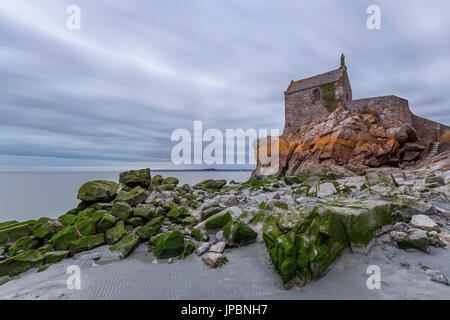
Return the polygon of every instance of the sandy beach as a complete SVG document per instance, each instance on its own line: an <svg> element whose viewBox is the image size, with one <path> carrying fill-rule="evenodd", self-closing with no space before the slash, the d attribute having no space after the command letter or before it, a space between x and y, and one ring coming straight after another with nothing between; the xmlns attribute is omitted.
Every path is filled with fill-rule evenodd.
<svg viewBox="0 0 450 320"><path fill-rule="evenodd" d="M267 251L264 244L256 243L245 247L229 250L227 256L230 262L218 269L210 269L195 254L183 260L178 260L172 263L152 263L152 254L147 252L147 246L142 245L126 260L117 261L105 245L49 267L47 271L37 273L36 269L30 270L0 287L0 299L450 299L450 287L432 281L422 270L421 265L438 270L447 275L450 275L450 251L444 248L431 248L430 256L418 251L407 252L386 244L380 243L373 247L367 255L346 252L335 263L323 278L302 288L283 289L280 277L273 271ZM81 290L68 290L65 282L69 276L66 272L68 265L78 265L81 270ZM369 290L365 284L369 276L366 272L368 265L378 265L381 269L381 289ZM101 259L95 262L94 259L101 254ZM379 237L378 242L384 241Z"/></svg>

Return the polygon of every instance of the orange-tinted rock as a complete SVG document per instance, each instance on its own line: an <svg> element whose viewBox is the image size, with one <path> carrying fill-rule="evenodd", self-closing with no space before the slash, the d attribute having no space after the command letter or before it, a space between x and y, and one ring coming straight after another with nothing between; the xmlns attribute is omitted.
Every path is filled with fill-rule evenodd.
<svg viewBox="0 0 450 320"><path fill-rule="evenodd" d="M420 146L412 143L417 140L415 130L407 124L402 125L398 128L386 129L375 114L352 113L340 107L330 114L328 118L321 122L308 124L287 136L281 136L279 140L278 173L285 174L294 174L302 172L306 169L318 165L359 167L363 166L376 167L383 165L398 165L402 158L409 161L419 157ZM259 150L267 150L270 139L259 139ZM405 148L412 150L405 152ZM258 160L258 167L262 166ZM255 174L259 172L257 167Z"/></svg>

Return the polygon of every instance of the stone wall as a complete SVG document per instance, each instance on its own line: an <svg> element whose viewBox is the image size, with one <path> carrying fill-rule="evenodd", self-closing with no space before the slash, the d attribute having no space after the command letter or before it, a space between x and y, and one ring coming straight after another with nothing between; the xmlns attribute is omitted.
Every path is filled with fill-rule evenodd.
<svg viewBox="0 0 450 320"><path fill-rule="evenodd" d="M372 112L378 115L383 125L386 129L398 127L403 123L406 123L414 127L413 116L409 108L408 101L404 99L394 96L386 96L382 97L368 98L349 101L346 102L345 106L349 111L360 112Z"/></svg>
<svg viewBox="0 0 450 320"><path fill-rule="evenodd" d="M418 138L421 141L430 142L434 142L439 140L450 127L436 122L431 120L427 119L414 115L413 116L413 127L416 129Z"/></svg>

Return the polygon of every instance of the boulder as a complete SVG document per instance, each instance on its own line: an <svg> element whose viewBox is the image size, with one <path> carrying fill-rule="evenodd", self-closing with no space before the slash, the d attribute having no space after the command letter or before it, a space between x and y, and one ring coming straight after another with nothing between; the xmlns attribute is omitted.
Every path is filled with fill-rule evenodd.
<svg viewBox="0 0 450 320"><path fill-rule="evenodd" d="M223 253L224 249L225 251L226 243L222 241L220 242L218 242L210 246L209 251L210 252L212 252Z"/></svg>
<svg viewBox="0 0 450 320"><path fill-rule="evenodd" d="M105 202L112 200L116 195L120 185L115 182L102 180L97 180L95 181L90 181L83 184L78 191L78 199L87 202Z"/></svg>
<svg viewBox="0 0 450 320"><path fill-rule="evenodd" d="M163 217L157 217L159 218L154 218L149 222L136 230L136 234L138 235L141 240L148 240L159 232L161 225L163 221Z"/></svg>
<svg viewBox="0 0 450 320"><path fill-rule="evenodd" d="M337 191L333 183L329 182L327 182L320 184L320 185L317 192L317 197L328 197L336 193L337 193Z"/></svg>
<svg viewBox="0 0 450 320"><path fill-rule="evenodd" d="M3 223L0 227L0 247L7 244L11 244L21 238L32 234L34 221L19 222L13 221L15 222L11 222Z"/></svg>
<svg viewBox="0 0 450 320"><path fill-rule="evenodd" d="M115 202L111 210L111 214L124 221L128 220L131 215L132 209L132 207L126 202L120 201L116 201L118 202Z"/></svg>
<svg viewBox="0 0 450 320"><path fill-rule="evenodd" d="M8 249L8 255L10 256L14 256L20 253L28 250L37 248L39 240L38 242L37 238L35 241L33 237L22 237L16 242Z"/></svg>
<svg viewBox="0 0 450 320"><path fill-rule="evenodd" d="M79 238L79 235L75 226L68 226L63 229L59 231L54 235L50 238L49 243L52 244L54 249L57 250L66 250L69 248L71 241L75 240Z"/></svg>
<svg viewBox="0 0 450 320"><path fill-rule="evenodd" d="M33 234L35 238L44 239L48 239L56 233L64 228L64 226L59 220L46 218L48 220L44 222L40 221L44 223L35 224Z"/></svg>
<svg viewBox="0 0 450 320"><path fill-rule="evenodd" d="M59 215L58 219L61 223L63 226L67 226L71 225L75 223L77 219L77 216L72 214L65 214L60 216Z"/></svg>
<svg viewBox="0 0 450 320"><path fill-rule="evenodd" d="M109 244L113 244L115 243L125 236L126 236L127 232L125 229L125 226L123 221L118 221L115 225L106 231L106 242Z"/></svg>
<svg viewBox="0 0 450 320"><path fill-rule="evenodd" d="M81 234L81 236L87 236L94 235L96 232L96 224L94 220L89 217L85 216L78 219L78 220L75 224L75 226L77 230L77 232Z"/></svg>
<svg viewBox="0 0 450 320"><path fill-rule="evenodd" d="M52 251L43 253L44 257L44 264L52 264L57 263L67 258L68 257L70 252L67 250L63 250L61 251Z"/></svg>
<svg viewBox="0 0 450 320"><path fill-rule="evenodd" d="M346 248L351 247L357 249L366 247L374 238L377 233L383 226L392 224L392 208L388 201L364 200L357 201L351 200L336 200L321 204L317 204L310 208L306 207L294 212L289 211L266 224L262 235L272 260L275 270L280 273L283 282L287 283L297 277L302 283L320 278L334 261Z"/></svg>
<svg viewBox="0 0 450 320"><path fill-rule="evenodd" d="M70 242L69 249L69 250L72 255L77 253L80 252L90 250L105 243L105 235L104 233L100 233L98 234L92 235L79 238Z"/></svg>
<svg viewBox="0 0 450 320"><path fill-rule="evenodd" d="M194 244L191 240L189 240L185 242L181 253L180 256L181 259L183 259L192 254L196 249L195 245Z"/></svg>
<svg viewBox="0 0 450 320"><path fill-rule="evenodd" d="M138 204L136 208L134 210L134 216L138 216L148 220L155 216L156 207L152 204Z"/></svg>
<svg viewBox="0 0 450 320"><path fill-rule="evenodd" d="M211 243L207 242L203 242L205 243L201 243L196 250L196 254L199 256L208 251L211 245Z"/></svg>
<svg viewBox="0 0 450 320"><path fill-rule="evenodd" d="M398 246L402 249L411 249L411 248L419 250L426 253L429 253L428 240L427 236L425 231L421 230L414 230L406 236L398 240Z"/></svg>
<svg viewBox="0 0 450 320"><path fill-rule="evenodd" d="M205 242L209 241L209 237L208 233L203 230L197 229L193 229L191 233L191 234L197 241L201 242Z"/></svg>
<svg viewBox="0 0 450 320"><path fill-rule="evenodd" d="M230 222L225 226L223 230L224 240L228 245L233 246L241 246L246 245L254 241L257 237L257 233L251 228L247 225L239 221L234 222Z"/></svg>
<svg viewBox="0 0 450 320"><path fill-rule="evenodd" d="M174 257L180 254L182 250L184 245L184 241L182 233L179 231L170 231L166 233L155 237L150 240L150 244L154 246L154 252L156 257L160 259L163 258L169 258Z"/></svg>
<svg viewBox="0 0 450 320"><path fill-rule="evenodd" d="M426 275L430 276L430 280L447 286L450 286L450 284L448 280L440 271L436 270L429 269L425 269L424 272Z"/></svg>
<svg viewBox="0 0 450 320"><path fill-rule="evenodd" d="M221 189L226 183L226 180L217 180L210 179L202 181L194 186L194 188L199 189L201 189L207 191L213 191Z"/></svg>
<svg viewBox="0 0 450 320"><path fill-rule="evenodd" d="M203 262L207 265L214 268L218 266L221 262L226 261L226 257L223 254L214 252L208 252L204 254L203 253L202 258Z"/></svg>
<svg viewBox="0 0 450 320"><path fill-rule="evenodd" d="M121 259L128 257L134 250L138 245L139 243L139 238L136 234L131 234L123 238L112 246L111 245L110 250L113 251L118 252Z"/></svg>
<svg viewBox="0 0 450 320"><path fill-rule="evenodd" d="M24 252L0 262L0 276L15 276L26 271L30 269L39 267L43 264L44 258L43 254L38 250L31 250Z"/></svg>
<svg viewBox="0 0 450 320"><path fill-rule="evenodd" d="M135 186L131 191L123 191L125 190L120 191L116 198L116 202L117 201L125 202L132 206L136 206L141 203L143 203L146 199L148 195L148 191L143 189L139 186Z"/></svg>
<svg viewBox="0 0 450 320"><path fill-rule="evenodd" d="M168 218L172 221L176 223L182 223L183 221L186 217L190 217L190 214L188 209L184 207L175 207L171 209L167 215Z"/></svg>
<svg viewBox="0 0 450 320"><path fill-rule="evenodd" d="M211 216L204 221L205 223L205 227L208 229L215 230L219 229L223 227L229 222L232 220L231 214L226 210L224 210Z"/></svg>
<svg viewBox="0 0 450 320"><path fill-rule="evenodd" d="M441 186L445 185L445 182L443 178L439 176L432 176L430 177L426 177L425 179L425 183L427 187L432 188Z"/></svg>
<svg viewBox="0 0 450 320"><path fill-rule="evenodd" d="M435 231L439 232L440 230L439 226L430 218L426 215L420 214L419 215L415 215L411 217L410 225L414 228L415 228L427 231Z"/></svg>
<svg viewBox="0 0 450 320"><path fill-rule="evenodd" d="M99 232L104 232L115 224L116 220L116 218L114 215L107 213L105 213L97 223L96 226L96 230Z"/></svg>
<svg viewBox="0 0 450 320"><path fill-rule="evenodd" d="M148 188L151 182L151 173L149 168L145 168L147 169L133 170L132 170L120 173L119 182L129 187L133 188L137 186L142 186L140 187Z"/></svg>

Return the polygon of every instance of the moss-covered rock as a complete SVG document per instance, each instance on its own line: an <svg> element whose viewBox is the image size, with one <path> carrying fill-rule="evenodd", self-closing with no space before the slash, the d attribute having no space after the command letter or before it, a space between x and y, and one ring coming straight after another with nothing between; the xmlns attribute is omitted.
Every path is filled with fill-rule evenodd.
<svg viewBox="0 0 450 320"><path fill-rule="evenodd" d="M132 209L131 205L125 202L121 201L116 201L118 202L115 202L111 210L111 214L124 221L128 220L131 215Z"/></svg>
<svg viewBox="0 0 450 320"><path fill-rule="evenodd" d="M426 253L429 253L428 241L427 233L421 230L417 230L398 240L398 246L402 249L416 249Z"/></svg>
<svg viewBox="0 0 450 320"><path fill-rule="evenodd" d="M83 237L72 241L71 242L69 246L69 250L72 255L79 252L90 250L105 243L105 234L101 233L97 234Z"/></svg>
<svg viewBox="0 0 450 320"><path fill-rule="evenodd" d="M136 208L134 210L134 216L142 217L143 218L149 220L153 217L154 217L156 208L155 207L153 204L138 204Z"/></svg>
<svg viewBox="0 0 450 320"><path fill-rule="evenodd" d="M96 232L96 223L91 218L86 216L87 217L82 217L76 222L75 226L80 234L83 236L87 236L94 235Z"/></svg>
<svg viewBox="0 0 450 320"><path fill-rule="evenodd" d="M193 229L191 233L192 236L198 241L202 242L206 242L210 240L208 233L203 230L197 229Z"/></svg>
<svg viewBox="0 0 450 320"><path fill-rule="evenodd" d="M190 216L189 210L187 208L183 207L175 207L171 209L167 215L168 218L172 221L176 223L182 223L183 219Z"/></svg>
<svg viewBox="0 0 450 320"><path fill-rule="evenodd" d="M181 253L180 256L181 259L183 259L190 255L195 251L196 247L192 241L190 240L189 240L185 242Z"/></svg>
<svg viewBox="0 0 450 320"><path fill-rule="evenodd" d="M257 237L257 233L244 223L239 221L234 222L230 221L224 228L223 232L225 242L231 246L241 246L246 245L254 241Z"/></svg>
<svg viewBox="0 0 450 320"><path fill-rule="evenodd" d="M155 239L151 239L150 243L154 245L154 250L156 258L167 258L174 257L180 254L183 249L184 243L183 236L181 232L177 230L178 231L170 231L164 234L158 236L157 235Z"/></svg>
<svg viewBox="0 0 450 320"><path fill-rule="evenodd" d="M97 222L96 227L97 232L104 232L108 229L112 227L115 223L116 221L116 217L113 215L108 213L104 213L99 221ZM96 220L94 219L93 219L94 221Z"/></svg>
<svg viewBox="0 0 450 320"><path fill-rule="evenodd" d="M56 233L64 228L64 226L60 221L55 219L46 218L44 219L48 219L44 222L40 218L34 226L34 229L33 234L35 238L42 239L48 239Z"/></svg>
<svg viewBox="0 0 450 320"><path fill-rule="evenodd" d="M81 186L78 192L78 199L87 202L96 202L109 201L113 199L116 195L120 185L115 182L111 181L99 180L91 181L87 182Z"/></svg>
<svg viewBox="0 0 450 320"><path fill-rule="evenodd" d="M33 226L35 221L29 220L31 221L19 222L8 222L0 226L0 246L8 244L11 244L21 238L25 236L31 235L33 230Z"/></svg>
<svg viewBox="0 0 450 320"><path fill-rule="evenodd" d="M149 168L145 168L147 169L133 170L132 170L120 173L119 182L129 187L133 188L137 186L140 186L146 188L150 185L151 181L151 173Z"/></svg>
<svg viewBox="0 0 450 320"><path fill-rule="evenodd" d="M148 195L148 191L139 186L135 186L131 191L125 191L123 190L117 195L116 200L117 201L125 202L132 206L136 206L141 203L146 199Z"/></svg>
<svg viewBox="0 0 450 320"><path fill-rule="evenodd" d="M374 238L376 233L384 226L392 223L392 214L393 208L388 202L371 200L359 201L342 201L331 201L324 204L318 204L314 209L301 211L298 215L288 214L288 219L295 219L287 224L285 216L278 217L267 224L263 233L263 238L270 254L275 270L279 272L285 284L295 277L304 282L320 278L343 250L351 246L355 248L366 246Z"/></svg>
<svg viewBox="0 0 450 320"><path fill-rule="evenodd" d="M226 184L226 180L217 180L210 179L202 181L194 186L194 188L199 189L201 189L207 191L215 191L220 189Z"/></svg>
<svg viewBox="0 0 450 320"><path fill-rule="evenodd" d="M224 210L211 216L205 220L205 227L208 229L215 230L219 229L223 227L229 222L232 220L231 214L226 210Z"/></svg>
<svg viewBox="0 0 450 320"><path fill-rule="evenodd" d="M66 250L69 248L71 241L75 240L79 238L79 235L75 226L68 226L58 232L50 238L49 243L52 244L54 249L57 250Z"/></svg>
<svg viewBox="0 0 450 320"><path fill-rule="evenodd" d="M114 226L106 231L106 242L109 244L113 244L115 243L125 236L126 236L127 232L125 229L125 226L123 221L118 221Z"/></svg>
<svg viewBox="0 0 450 320"><path fill-rule="evenodd" d="M151 180L151 186L153 187L157 187L161 185L162 185L163 181L163 179L161 175L158 175L154 176Z"/></svg>
<svg viewBox="0 0 450 320"><path fill-rule="evenodd" d="M0 262L0 276L14 276L24 272L30 269L39 267L43 264L44 258L43 254L38 251L40 250L30 250L25 252L24 252Z"/></svg>
<svg viewBox="0 0 450 320"><path fill-rule="evenodd" d="M139 243L139 238L136 234L131 234L123 238L118 242L112 246L110 248L111 251L115 251L119 253L119 257L122 259L125 258L131 254L138 245Z"/></svg>
<svg viewBox="0 0 450 320"><path fill-rule="evenodd" d="M70 252L67 250L63 250L59 251L54 251L46 252L42 255L44 255L44 264L52 264L57 263L67 258L68 257Z"/></svg>
<svg viewBox="0 0 450 320"><path fill-rule="evenodd" d="M22 237L9 248L8 253L9 256L14 256L20 253L37 247L37 241L35 241L33 237Z"/></svg>
<svg viewBox="0 0 450 320"><path fill-rule="evenodd" d="M133 226L134 227L142 226L145 222L143 218L141 217L133 217L127 220L127 224L129 224Z"/></svg>
<svg viewBox="0 0 450 320"><path fill-rule="evenodd" d="M77 218L77 216L72 214L66 214L59 216L58 219L64 226L68 226L74 224L76 222Z"/></svg>
<svg viewBox="0 0 450 320"><path fill-rule="evenodd" d="M148 240L152 237L158 233L164 218L162 217L156 217L158 218L154 218L149 222L136 230L136 234L138 235L141 240Z"/></svg>

